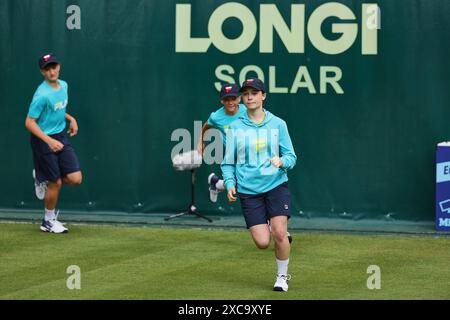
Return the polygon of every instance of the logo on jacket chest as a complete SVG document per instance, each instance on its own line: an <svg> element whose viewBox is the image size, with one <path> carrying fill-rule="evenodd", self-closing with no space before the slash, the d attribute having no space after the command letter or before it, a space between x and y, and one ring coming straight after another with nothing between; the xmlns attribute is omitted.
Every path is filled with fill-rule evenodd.
<svg viewBox="0 0 450 320"><path fill-rule="evenodd" d="M267 142L265 138L258 138L254 143L255 147L255 151L258 152L263 150L267 150L268 149Z"/></svg>
<svg viewBox="0 0 450 320"><path fill-rule="evenodd" d="M59 101L54 104L54 111L56 111L60 109L65 109L68 103L68 100L67 99L63 101Z"/></svg>

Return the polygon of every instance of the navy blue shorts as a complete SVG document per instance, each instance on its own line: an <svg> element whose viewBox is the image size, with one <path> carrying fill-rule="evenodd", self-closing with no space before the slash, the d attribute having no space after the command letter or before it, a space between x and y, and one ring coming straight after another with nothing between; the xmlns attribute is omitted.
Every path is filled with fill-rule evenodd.
<svg viewBox="0 0 450 320"><path fill-rule="evenodd" d="M286 216L290 219L290 193L288 187L288 183L284 182L268 192L260 194L249 194L237 193L240 199L241 205L247 228L260 224L266 224L272 217L279 216Z"/></svg>
<svg viewBox="0 0 450 320"><path fill-rule="evenodd" d="M33 158L34 168L36 172L36 178L38 182L49 181L55 181L71 173L80 171L80 167L78 159L72 146L65 132L63 132L49 136L61 142L65 146L62 150L54 153L45 142L33 135L31 135L30 141L33 154Z"/></svg>

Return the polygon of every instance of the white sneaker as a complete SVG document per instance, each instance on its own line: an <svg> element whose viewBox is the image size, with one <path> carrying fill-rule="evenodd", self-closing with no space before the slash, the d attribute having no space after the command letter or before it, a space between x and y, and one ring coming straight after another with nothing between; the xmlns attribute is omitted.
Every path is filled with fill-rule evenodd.
<svg viewBox="0 0 450 320"><path fill-rule="evenodd" d="M218 194L219 192L216 190L211 189L211 186L209 189L209 193L210 201L214 203L217 202Z"/></svg>
<svg viewBox="0 0 450 320"><path fill-rule="evenodd" d="M42 200L46 197L45 196L47 190L48 182L46 181L39 183L36 178L35 169L33 169L32 174L34 180L35 190L36 197L40 200Z"/></svg>
<svg viewBox="0 0 450 320"><path fill-rule="evenodd" d="M45 232L56 233L67 233L68 231L68 229L61 224L58 220L54 219L46 221L45 219L44 219L39 229Z"/></svg>
<svg viewBox="0 0 450 320"><path fill-rule="evenodd" d="M275 291L286 292L288 291L288 283L291 278L291 275L287 274L288 275L278 274L276 278L276 282L275 282L273 290Z"/></svg>
<svg viewBox="0 0 450 320"><path fill-rule="evenodd" d="M45 232L58 233L67 233L69 230L61 222L57 220L59 214L59 210L58 210L54 218L50 220L45 221L47 220L44 219L41 225L40 229Z"/></svg>
<svg viewBox="0 0 450 320"><path fill-rule="evenodd" d="M67 223L61 223L61 222L57 220L59 214L59 210L57 210L55 217L56 218L54 218L57 223L63 226Z"/></svg>
<svg viewBox="0 0 450 320"><path fill-rule="evenodd" d="M219 179L220 178L213 173L212 173L208 176L209 192L210 201L214 203L217 202L218 195L219 191L217 189L215 185Z"/></svg>

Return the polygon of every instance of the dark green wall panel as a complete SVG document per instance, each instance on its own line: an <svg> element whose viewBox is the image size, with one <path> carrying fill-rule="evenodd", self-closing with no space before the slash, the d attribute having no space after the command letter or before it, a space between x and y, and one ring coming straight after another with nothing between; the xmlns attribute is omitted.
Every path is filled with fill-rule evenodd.
<svg viewBox="0 0 450 320"><path fill-rule="evenodd" d="M305 53L288 53L278 36L274 36L274 53L259 53L259 31L253 44L245 51L235 55L223 53L212 45L206 53L175 53L175 9L177 3L192 3L192 34L196 37L208 37L207 22L215 9L228 1L116 0L1 0L0 5L0 141L1 159L0 208L38 208L42 205L34 198L31 176L32 160L24 121L34 90L42 80L37 68L37 57L48 50L57 54L63 62L61 78L69 83L69 112L78 118L80 134L72 140L83 166L84 182L80 188L63 188L61 207L72 209L157 212L183 209L189 202L190 173L173 171L169 154L176 143L169 140L175 128L194 129L194 120L206 120L210 112L219 107L215 70L218 65L231 65L238 74L244 66L254 64L264 70L267 81L269 66L276 66L277 85L290 87L300 65L306 66L318 92L320 66L338 66L343 74L340 82L345 94L336 94L329 86L327 94L310 94L304 88L295 94L269 93L267 108L287 121L292 139L299 158L297 167L289 174L294 210L313 216L340 216L343 212L368 218L380 218L390 213L404 220L432 220L434 216L435 143L449 139L449 72L450 0L372 0L381 8L381 28L378 32L378 55L361 55L361 6L364 1L338 1L351 9L357 18L358 34L356 41L346 52L336 55L327 55L316 49L305 35ZM206 178L211 170L220 171L218 166L208 167L204 165L198 171L197 205L205 212L232 214L240 212L239 206L228 204L223 198L214 206L208 202ZM304 3L307 21L314 9L329 1L240 1L252 11L259 24L259 5L275 3L289 25L291 3ZM67 7L72 4L81 7L81 30L66 29ZM223 26L224 33L231 38L239 36L243 26L235 19L228 19ZM322 32L331 39L330 27L337 18L329 18L323 25Z"/></svg>

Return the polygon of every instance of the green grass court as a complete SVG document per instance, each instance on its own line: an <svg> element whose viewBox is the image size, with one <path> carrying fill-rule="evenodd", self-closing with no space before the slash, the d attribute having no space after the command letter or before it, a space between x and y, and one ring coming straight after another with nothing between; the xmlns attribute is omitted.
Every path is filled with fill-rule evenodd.
<svg viewBox="0 0 450 320"><path fill-rule="evenodd" d="M257 250L246 230L216 230L157 227L134 227L69 224L70 233L61 235L47 234L39 231L39 223L0 223L0 299L140 299L159 300L200 299L205 300L228 299L247 300L260 299L264 300L333 299L450 299L450 238L434 236L380 235L355 235L293 232L294 239L289 269L292 279L287 293L272 292L276 269L273 245L267 250ZM66 285L67 278L71 275L65 272L70 265L78 265L81 270L81 290L69 290ZM369 275L366 268L370 265L378 265L381 270L381 290L369 290L366 285Z"/></svg>

